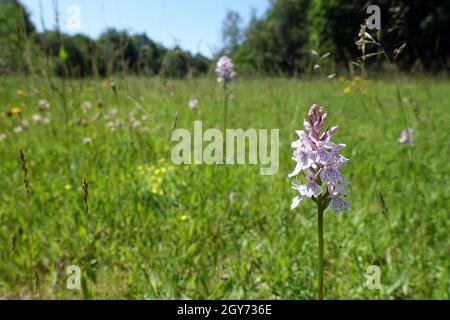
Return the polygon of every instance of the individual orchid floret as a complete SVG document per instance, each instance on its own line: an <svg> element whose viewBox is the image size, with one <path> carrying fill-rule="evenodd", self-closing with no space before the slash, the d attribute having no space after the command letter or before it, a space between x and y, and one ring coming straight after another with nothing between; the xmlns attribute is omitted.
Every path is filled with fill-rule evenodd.
<svg viewBox="0 0 450 320"><path fill-rule="evenodd" d="M293 188L298 192L298 196L293 199L291 207L293 209L298 206L301 201L304 197L311 199L324 209L330 207L333 212L337 214L348 209L350 204L345 200L346 194L344 187L349 185L349 182L342 176L341 171L349 160L338 153L346 146L343 144L336 144L330 141L332 137L337 131L337 127L332 127L324 130L324 125L327 118L327 114L323 108L313 105L308 112L308 118L304 120L304 126L305 130L296 130L299 139L291 143L294 150L292 159L296 162L296 167L289 177L296 177L303 176L305 180L305 184L297 182L293 183Z"/></svg>
<svg viewBox="0 0 450 320"><path fill-rule="evenodd" d="M235 71L234 70L234 66L230 58L226 56L221 56L223 57L220 57L217 63L216 68L217 81L222 84L226 86L233 80L236 75Z"/></svg>

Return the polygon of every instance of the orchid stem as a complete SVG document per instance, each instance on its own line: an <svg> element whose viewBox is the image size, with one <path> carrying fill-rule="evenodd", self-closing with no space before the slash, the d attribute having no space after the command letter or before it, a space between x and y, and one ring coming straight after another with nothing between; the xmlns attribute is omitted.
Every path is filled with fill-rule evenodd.
<svg viewBox="0 0 450 320"><path fill-rule="evenodd" d="M323 254L323 211L324 213L323 207L321 202L319 200L318 205L318 233L319 253L318 257L319 263L319 273L318 280L319 296L319 300L323 300L323 267L324 263Z"/></svg>
<svg viewBox="0 0 450 320"><path fill-rule="evenodd" d="M223 128L224 132L223 133L225 137L226 135L227 126L228 108L228 89L225 83L224 85L224 126ZM226 163L227 158L226 151L226 141L224 138L223 143L223 157L226 168L226 181L228 185L228 174L229 169L227 164Z"/></svg>
<svg viewBox="0 0 450 320"><path fill-rule="evenodd" d="M228 108L228 91L226 86L224 86L224 133L226 133L227 124Z"/></svg>

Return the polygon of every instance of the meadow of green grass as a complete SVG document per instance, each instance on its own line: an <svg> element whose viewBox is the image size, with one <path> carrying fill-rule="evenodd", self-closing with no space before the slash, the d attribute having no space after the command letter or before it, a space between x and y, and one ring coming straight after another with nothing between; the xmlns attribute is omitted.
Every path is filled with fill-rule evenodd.
<svg viewBox="0 0 450 320"><path fill-rule="evenodd" d="M228 128L280 128L280 169L275 176L259 176L259 165L230 166L227 174L224 166L192 165L172 165L170 136L177 111L176 127L193 130L193 120L203 120L203 128L221 127L223 122L223 90L212 78L173 81L168 90L159 79L119 78L101 81L67 81L64 90L61 80L53 80L57 90L40 78L10 78L0 80L0 133L6 134L0 145L0 298L50 298L67 299L90 298L144 299L203 298L315 299L317 295L317 214L313 203L305 201L293 212L289 207L295 193L287 176L295 166L290 145L311 104L323 105L328 111L328 125L340 125L334 141L347 144L342 154L351 160L343 172L350 183L351 210L338 216L327 210L325 216L325 299L446 299L450 298L449 175L449 113L450 85L447 79L400 79L400 101L394 80L387 78L370 81L348 93L343 92L347 84L336 80L240 79L231 86ZM70 291L66 286L66 267L78 265L83 273L83 289ZM381 290L369 290L365 285L368 265L378 265L381 269ZM34 123L31 118L40 99L48 99L52 108L40 114L50 118L50 124ZM405 121L415 132L413 150L398 142ZM25 192L19 152L20 147L26 154L30 184L29 197ZM107 124L115 107L124 124L113 133ZM84 177L89 183L89 212L85 211L82 187ZM131 111L141 123L140 128L133 128L128 118ZM198 110L190 110L187 105L191 97L199 98ZM21 117L30 125L17 134L13 130L20 125ZM90 101L92 108L83 112L83 101ZM21 113L8 116L10 108L19 108ZM37 271L40 290L33 288ZM83 143L84 138L91 138L93 143Z"/></svg>

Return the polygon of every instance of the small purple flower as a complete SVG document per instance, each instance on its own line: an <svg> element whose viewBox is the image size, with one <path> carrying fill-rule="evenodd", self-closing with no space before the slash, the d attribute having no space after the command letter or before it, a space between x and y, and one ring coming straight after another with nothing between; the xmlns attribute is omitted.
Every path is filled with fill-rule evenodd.
<svg viewBox="0 0 450 320"><path fill-rule="evenodd" d="M414 130L410 128L407 128L401 132L401 136L400 137L399 142L403 144L408 144L412 145L414 142L414 137L413 139L414 131Z"/></svg>
<svg viewBox="0 0 450 320"><path fill-rule="evenodd" d="M230 58L226 56L221 56L223 57L220 57L217 63L216 68L217 81L222 84L226 86L233 80L236 75L235 71L234 70L234 66Z"/></svg>
<svg viewBox="0 0 450 320"><path fill-rule="evenodd" d="M301 172L307 179L307 184L294 183L293 188L299 193L292 201L291 208L296 208L304 197L319 201L327 207L329 207L337 214L348 209L351 204L344 199L347 195L344 189L350 183L341 175L341 170L349 160L338 153L341 149L345 148L345 144L336 144L330 141L331 137L336 133L338 127L333 127L323 131L324 126L327 116L327 114L323 108L313 105L308 112L308 119L305 119L303 123L305 130L296 130L299 139L292 143L292 147L294 148L293 159L296 163L296 167L289 177L297 177ZM322 190L322 185L326 185L326 190Z"/></svg>
<svg viewBox="0 0 450 320"><path fill-rule="evenodd" d="M113 118L117 118L118 114L118 111L115 107L113 110L112 108L109 112L110 117Z"/></svg>
<svg viewBox="0 0 450 320"><path fill-rule="evenodd" d="M189 100L188 107L191 109L196 109L198 106L198 100L195 98L193 98Z"/></svg>

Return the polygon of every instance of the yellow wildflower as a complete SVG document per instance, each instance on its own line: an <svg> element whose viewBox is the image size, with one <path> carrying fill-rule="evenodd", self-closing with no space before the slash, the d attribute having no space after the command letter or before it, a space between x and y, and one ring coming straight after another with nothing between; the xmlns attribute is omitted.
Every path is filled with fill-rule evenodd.
<svg viewBox="0 0 450 320"><path fill-rule="evenodd" d="M188 215L182 215L180 218L181 221L186 221L188 219Z"/></svg>
<svg viewBox="0 0 450 320"><path fill-rule="evenodd" d="M8 116L12 116L18 114L22 113L21 112L21 109L17 107L14 107L6 111L6 115Z"/></svg>
<svg viewBox="0 0 450 320"><path fill-rule="evenodd" d="M348 94L352 92L352 87L350 86L348 86L344 88L343 92L346 94Z"/></svg>
<svg viewBox="0 0 450 320"><path fill-rule="evenodd" d="M151 191L153 194L157 194L162 195L163 193L163 192L160 188L160 183L154 182L153 182L151 187Z"/></svg>

